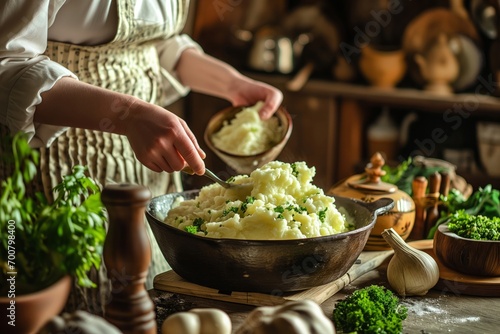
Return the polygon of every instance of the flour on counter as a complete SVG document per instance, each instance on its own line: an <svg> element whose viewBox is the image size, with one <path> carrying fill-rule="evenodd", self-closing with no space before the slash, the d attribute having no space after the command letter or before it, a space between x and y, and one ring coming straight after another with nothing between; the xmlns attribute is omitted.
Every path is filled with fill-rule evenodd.
<svg viewBox="0 0 500 334"><path fill-rule="evenodd" d="M435 299L404 299L401 303L408 308L408 314L412 313L418 316L422 316L432 314L432 315L441 314L446 314L447 312L441 309L439 304L439 300Z"/></svg>
<svg viewBox="0 0 500 334"><path fill-rule="evenodd" d="M440 306L440 298L424 298L414 297L401 300L401 304L407 307L408 311L408 317L412 317L415 324L422 322L421 323L422 328L426 328L426 323L429 321L437 321L440 323L450 325L457 325L474 322L479 322L482 318L475 316L466 316L460 317L454 316Z"/></svg>
<svg viewBox="0 0 500 334"><path fill-rule="evenodd" d="M460 324L472 322L478 322L480 321L480 317L451 317L451 318L443 320L443 323L448 324Z"/></svg>

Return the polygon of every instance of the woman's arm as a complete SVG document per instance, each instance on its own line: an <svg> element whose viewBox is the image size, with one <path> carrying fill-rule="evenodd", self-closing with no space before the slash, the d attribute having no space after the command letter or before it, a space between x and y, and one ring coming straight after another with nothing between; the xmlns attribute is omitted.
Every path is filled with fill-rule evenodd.
<svg viewBox="0 0 500 334"><path fill-rule="evenodd" d="M0 48L0 122L8 127L12 133L22 131L29 134L36 146L49 145L58 133L68 126L111 132L126 135L139 161L152 170L171 172L182 168L186 162L199 174L204 172L204 154L185 122L175 115L162 108L129 96L79 82L74 74L60 65L41 55L46 49L48 27L64 2L45 0L8 0L0 3Z"/></svg>
<svg viewBox="0 0 500 334"><path fill-rule="evenodd" d="M179 117L163 108L146 102L137 98L90 85L71 78L61 78L52 88L42 94L42 102L37 106L34 118L35 122L55 125L84 128L125 135L128 139L139 161L147 167L158 172L164 171L171 172L181 170L186 163L198 174L204 174L204 162L205 154L199 146L195 137L184 121Z"/></svg>
<svg viewBox="0 0 500 334"><path fill-rule="evenodd" d="M41 102L40 93L48 90L62 77L76 77L71 71L43 56L45 50L47 46L47 32L49 23L53 21L56 14L63 2L59 2L47 0L34 1L26 0L8 0L0 2L0 63L0 123L8 127L11 133L16 133L20 131L26 133L31 145L35 147L49 145L64 128L53 126L33 123L33 118L36 105Z"/></svg>
<svg viewBox="0 0 500 334"><path fill-rule="evenodd" d="M193 48L187 48L181 55L177 63L175 70L181 82L195 91L229 100L234 105L245 105L254 104L261 100L265 102L265 106L261 109L260 114L263 119L269 118L276 110L282 102L282 93L276 88L264 83L250 79L240 73L230 65L215 58L200 52Z"/></svg>

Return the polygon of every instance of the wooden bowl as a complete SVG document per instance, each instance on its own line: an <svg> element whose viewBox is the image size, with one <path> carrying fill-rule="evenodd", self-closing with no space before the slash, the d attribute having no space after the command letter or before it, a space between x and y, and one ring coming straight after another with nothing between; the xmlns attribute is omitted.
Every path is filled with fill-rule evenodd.
<svg viewBox="0 0 500 334"><path fill-rule="evenodd" d="M360 70L363 75L373 86L381 88L393 88L402 79L406 72L406 60L404 51L399 49L393 50L387 50L377 49L369 45L367 45L361 49L361 57L359 63Z"/></svg>
<svg viewBox="0 0 500 334"><path fill-rule="evenodd" d="M281 139L277 144L265 151L254 155L239 155L226 152L215 147L211 139L213 134L220 130L223 125L224 121L233 119L237 113L245 107L230 107L222 110L215 114L209 121L204 133L204 140L208 147L223 161L234 170L240 174L249 174L254 170L275 159L281 152L288 141L292 131L293 127L291 116L283 106L280 106L273 117L277 117L281 128Z"/></svg>
<svg viewBox="0 0 500 334"><path fill-rule="evenodd" d="M447 224L442 224L437 230L434 237L434 251L438 259L446 266L457 271L468 275L493 277L500 276L500 241L491 241L475 240L461 237L449 230Z"/></svg>
<svg viewBox="0 0 500 334"><path fill-rule="evenodd" d="M301 239L273 240L249 240L222 238L211 238L192 234L164 223L163 220L172 205L179 196L189 199L197 196L199 189L179 193L167 194L152 199L146 210L146 216L163 255L173 270L180 276L193 283L224 291L259 292L277 294L287 291L303 290L332 282L346 273L354 263L362 251L375 222L377 215L391 209L394 201L386 198L372 203L368 203L335 196L335 202L339 210L345 210L354 220L355 230L327 236Z"/></svg>

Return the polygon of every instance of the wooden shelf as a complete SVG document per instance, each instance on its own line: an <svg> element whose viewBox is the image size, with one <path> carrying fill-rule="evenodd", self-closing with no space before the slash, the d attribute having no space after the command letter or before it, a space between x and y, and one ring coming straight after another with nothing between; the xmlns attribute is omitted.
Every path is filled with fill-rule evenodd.
<svg viewBox="0 0 500 334"><path fill-rule="evenodd" d="M474 85L465 92L443 96L434 94L412 86L413 79L405 78L396 89L380 89L361 82L351 83L336 82L325 77L332 74L326 71L324 79L312 77L299 92L288 91L286 86L293 76L274 73L257 72L249 69L247 62L249 44L237 42L230 32L232 26L241 26L242 19L249 13L244 5L231 8L231 15L226 15L223 21L221 16L210 3L197 2L197 9L193 36L199 41L206 52L231 64L251 78L268 83L282 90L284 94L283 104L294 115L294 131L280 159L287 160L301 159L316 167L318 182L326 187L354 173L356 165L367 158L367 128L376 118L383 107L388 107L395 121L402 122L408 114L414 111L418 118L414 126L412 134L426 140L432 140L436 148L435 157L443 155L440 149L473 149L475 139L473 135L475 122L480 121L500 122L500 99L496 83L491 82L491 73L479 75ZM200 123L197 133L202 134L203 124L195 110L199 108L215 110L216 106L209 106L203 98L197 96L189 108L193 108L191 123ZM469 176L475 179L474 184L482 185L491 178L484 173L473 173ZM446 131L446 136L450 139L448 143L438 142L434 135L436 129ZM411 151L412 142L407 141L403 154L409 155L416 151ZM347 7L341 4L337 13L346 13ZM419 11L432 5L416 6ZM463 142L470 143L471 148L461 146ZM492 182L500 183L500 178L492 178ZM405 27L407 21L402 19L401 27ZM229 48L233 48L233 52L228 52ZM341 23L346 23L339 17ZM416 11L410 15L417 15Z"/></svg>
<svg viewBox="0 0 500 334"><path fill-rule="evenodd" d="M284 90L285 96L297 94L299 96L332 99L337 106L338 116L336 134L337 138L335 142L339 145L335 148L334 158L335 162L333 180L339 180L354 174L356 166L361 161L366 158L363 154L365 126L370 109L385 106L411 111L419 111L438 114L455 111L461 112L464 118L480 118L481 120L500 121L500 98L486 94L460 93L443 96L417 89L405 88L384 89L356 84L344 83L314 79L309 80L301 90L297 93L286 91L286 84L291 78L290 76L250 72L244 74L258 80L263 81ZM484 173L467 175L466 179L476 188L490 183L497 187L500 183L500 179L488 176ZM486 92L488 87L486 82L483 86L478 86L477 91ZM285 105L289 103L290 99L284 99ZM296 108L295 104L289 107Z"/></svg>
<svg viewBox="0 0 500 334"><path fill-rule="evenodd" d="M500 120L500 98L491 95L467 93L462 93L447 95L439 95L417 89L405 88L384 89L356 84L345 83L323 80L312 79L302 88L301 93L311 93L315 95L324 95L346 99L352 99L369 104L384 105L395 107L421 109L434 112L442 112L448 109L452 110L458 106L462 106L467 112L473 112L475 116L485 116ZM252 72L244 73L255 79L267 82L272 84L283 85L291 78L287 76L256 73ZM481 88L480 92L487 91L487 85L477 85Z"/></svg>
<svg viewBox="0 0 500 334"><path fill-rule="evenodd" d="M399 107L403 110L429 112L439 114L458 105L464 107L465 112L469 112L475 117L497 121L500 121L500 99L492 96L467 94L456 94L448 96L438 96L415 89L398 89L386 90L360 85L332 82L324 80L311 80L298 92L286 91L286 83L290 80L289 76L248 72L244 73L250 77L270 84L282 90L284 94L284 104L292 115L294 123L294 130L288 144L278 158L284 162L306 161L308 165L316 167L315 183L326 190L337 182L356 173L356 166L367 158L365 154L365 133L371 111L382 106ZM198 138L203 138L204 129L210 115L227 106L229 102L199 94L192 93L188 99L186 120ZM218 158L209 151L201 140L200 144L208 154L206 163L226 178L234 174ZM489 177L484 172L471 175L462 175L476 188L490 183L497 188L500 183L500 178ZM206 110L202 114L193 111L201 109ZM200 184L187 185L187 188L196 187ZM475 108L471 113L471 105Z"/></svg>

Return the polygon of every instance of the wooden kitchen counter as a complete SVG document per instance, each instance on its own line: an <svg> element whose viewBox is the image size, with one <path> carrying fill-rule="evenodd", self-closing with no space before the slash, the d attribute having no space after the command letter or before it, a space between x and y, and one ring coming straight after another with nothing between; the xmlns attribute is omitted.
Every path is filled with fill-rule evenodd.
<svg viewBox="0 0 500 334"><path fill-rule="evenodd" d="M408 297L401 300L408 309L408 317L403 323L403 333L417 333L422 334L433 333L500 333L500 297L482 297L465 295L460 293L464 289L458 284L448 284L438 289L433 289L424 297ZM171 301L173 309L186 310L197 307L212 307L221 309L228 313L233 323L233 329L243 322L248 314L255 306L232 303L191 296L170 293L157 290L150 290L154 301L164 300ZM383 265L363 275L321 304L324 311L330 318L336 302L358 289L368 285L375 284L389 287L386 278L386 271L388 260ZM163 308L156 308L159 310L158 317L161 318Z"/></svg>

